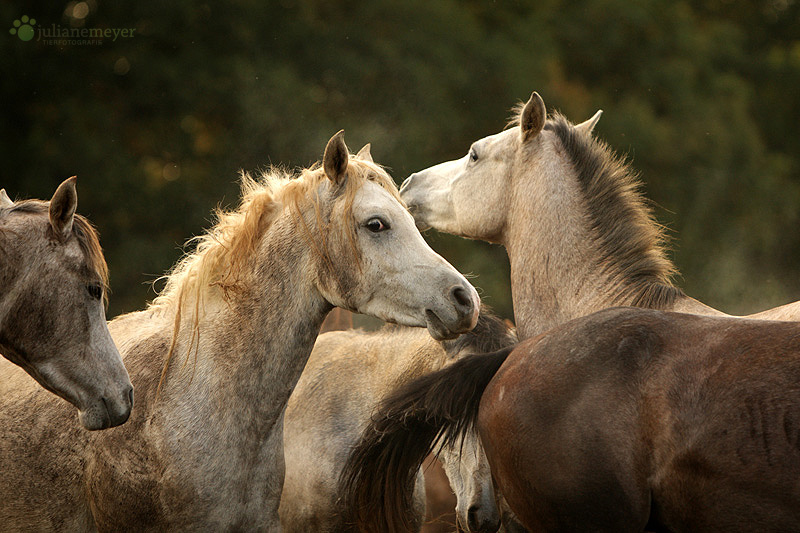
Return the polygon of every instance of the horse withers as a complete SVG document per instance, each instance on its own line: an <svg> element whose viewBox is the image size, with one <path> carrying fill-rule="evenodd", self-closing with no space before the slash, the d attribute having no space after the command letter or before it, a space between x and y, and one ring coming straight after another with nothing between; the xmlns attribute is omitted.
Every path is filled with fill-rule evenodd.
<svg viewBox="0 0 800 533"><path fill-rule="evenodd" d="M106 322L104 302L107 284L107 268L95 230L87 220L77 213L76 177L61 182L50 201L28 200L14 202L0 189L0 351L8 360L21 367L42 386L77 407L81 424L87 429L98 430L120 425L128 419L133 404L133 389L127 372L109 333ZM20 407L19 420L30 419L37 415ZM1 382L15 379L12 372L3 370Z"/></svg>
<svg viewBox="0 0 800 533"><path fill-rule="evenodd" d="M440 434L453 439L476 421L497 486L520 521L531 531L800 531L800 378L800 327L799 323L702 316L633 308L614 308L571 321L506 351L473 356L412 383L384 404L384 413L374 420L349 463L349 502L369 505L381 479L408 479ZM409 486L400 484L389 487L387 509L375 516L397 517L390 505L408 500ZM422 438L408 429L415 421L435 428ZM380 459L359 464L359 457ZM399 526L395 518L384 531Z"/></svg>

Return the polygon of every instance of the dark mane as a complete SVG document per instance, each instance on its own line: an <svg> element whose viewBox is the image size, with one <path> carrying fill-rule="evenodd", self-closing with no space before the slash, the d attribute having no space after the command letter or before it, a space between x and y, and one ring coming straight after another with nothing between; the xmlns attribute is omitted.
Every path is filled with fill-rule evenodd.
<svg viewBox="0 0 800 533"><path fill-rule="evenodd" d="M616 156L607 144L595 138L589 133L575 128L563 115L556 113L546 122L545 129L554 133L572 162L601 256L599 268L609 274L616 289L620 291L620 304L654 308L668 308L683 292L672 285L672 276L677 272L664 249L665 237L663 227L657 223L640 191L641 183L629 164Z"/></svg>
<svg viewBox="0 0 800 533"><path fill-rule="evenodd" d="M108 268L100 245L98 232L88 220L79 214L74 215L72 231L78 241L90 269L97 275L104 288L104 296L108 291ZM0 210L0 214L19 212L20 213L34 213L47 215L49 211L49 202L38 200L30 199L18 201L13 206Z"/></svg>

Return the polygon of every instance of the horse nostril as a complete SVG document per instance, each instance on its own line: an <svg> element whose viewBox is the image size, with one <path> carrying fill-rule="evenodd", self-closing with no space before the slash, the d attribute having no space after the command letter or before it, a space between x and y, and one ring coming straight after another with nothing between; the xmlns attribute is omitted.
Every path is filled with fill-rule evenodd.
<svg viewBox="0 0 800 533"><path fill-rule="evenodd" d="M500 529L500 522L499 517L492 517L484 515L482 518L479 514L481 508L477 505L473 505L469 507L467 514L469 531L472 533L494 533Z"/></svg>
<svg viewBox="0 0 800 533"><path fill-rule="evenodd" d="M450 294L450 298L453 303L458 307L466 308L471 311L472 307L472 300L468 291L464 288L460 286L456 286L451 289Z"/></svg>
<svg viewBox="0 0 800 533"><path fill-rule="evenodd" d="M129 406L132 408L134 401L134 393L133 388L132 386L128 388L127 397L129 402Z"/></svg>
<svg viewBox="0 0 800 533"><path fill-rule="evenodd" d="M468 526L470 531L473 532L478 531L478 527L479 527L477 515L478 511L478 507L473 505L469 507L467 514L468 520Z"/></svg>

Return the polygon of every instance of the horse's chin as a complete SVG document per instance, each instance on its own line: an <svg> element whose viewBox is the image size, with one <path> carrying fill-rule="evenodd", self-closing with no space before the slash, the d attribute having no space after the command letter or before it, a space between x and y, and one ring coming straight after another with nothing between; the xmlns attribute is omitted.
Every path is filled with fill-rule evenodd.
<svg viewBox="0 0 800 533"><path fill-rule="evenodd" d="M431 336L438 341L453 339L459 336L459 333L454 332L449 329L434 312L430 310L425 310L426 320L426 326Z"/></svg>
<svg viewBox="0 0 800 533"><path fill-rule="evenodd" d="M92 431L102 430L111 427L111 420L106 408L97 406L92 406L90 407L79 411L78 417L81 424L85 429Z"/></svg>
<svg viewBox="0 0 800 533"><path fill-rule="evenodd" d="M116 409L114 404L109 405L108 401L102 398L97 401L92 405L84 409L79 410L79 420L85 429L93 431L105 429L118 426L124 423L128 420L131 411L132 403L132 393L130 393L131 402L127 404L121 409Z"/></svg>

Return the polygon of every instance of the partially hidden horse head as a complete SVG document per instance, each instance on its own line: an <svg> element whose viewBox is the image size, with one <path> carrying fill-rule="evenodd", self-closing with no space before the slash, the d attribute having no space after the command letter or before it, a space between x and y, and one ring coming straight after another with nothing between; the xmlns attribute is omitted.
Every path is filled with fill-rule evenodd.
<svg viewBox="0 0 800 533"><path fill-rule="evenodd" d="M464 432L460 438L442 444L438 450L438 454L452 490L456 496L456 506L455 511L458 530L470 533L494 533L500 526L500 511L497 505L497 497L488 461L477 431L473 429ZM492 314L488 309L484 308L474 329L454 339L441 342L450 362L455 362L471 355L493 351L513 346L517 341L515 333L504 320Z"/></svg>
<svg viewBox="0 0 800 533"><path fill-rule="evenodd" d="M80 421L85 428L94 430L117 426L128 419L133 404L133 388L118 351L108 331L105 314L108 273L96 231L85 218L75 213L77 205L76 178L72 177L62 182L49 202L34 200L13 201L0 189L0 321L0 352L8 359L21 367L45 388L63 398L78 408Z"/></svg>

